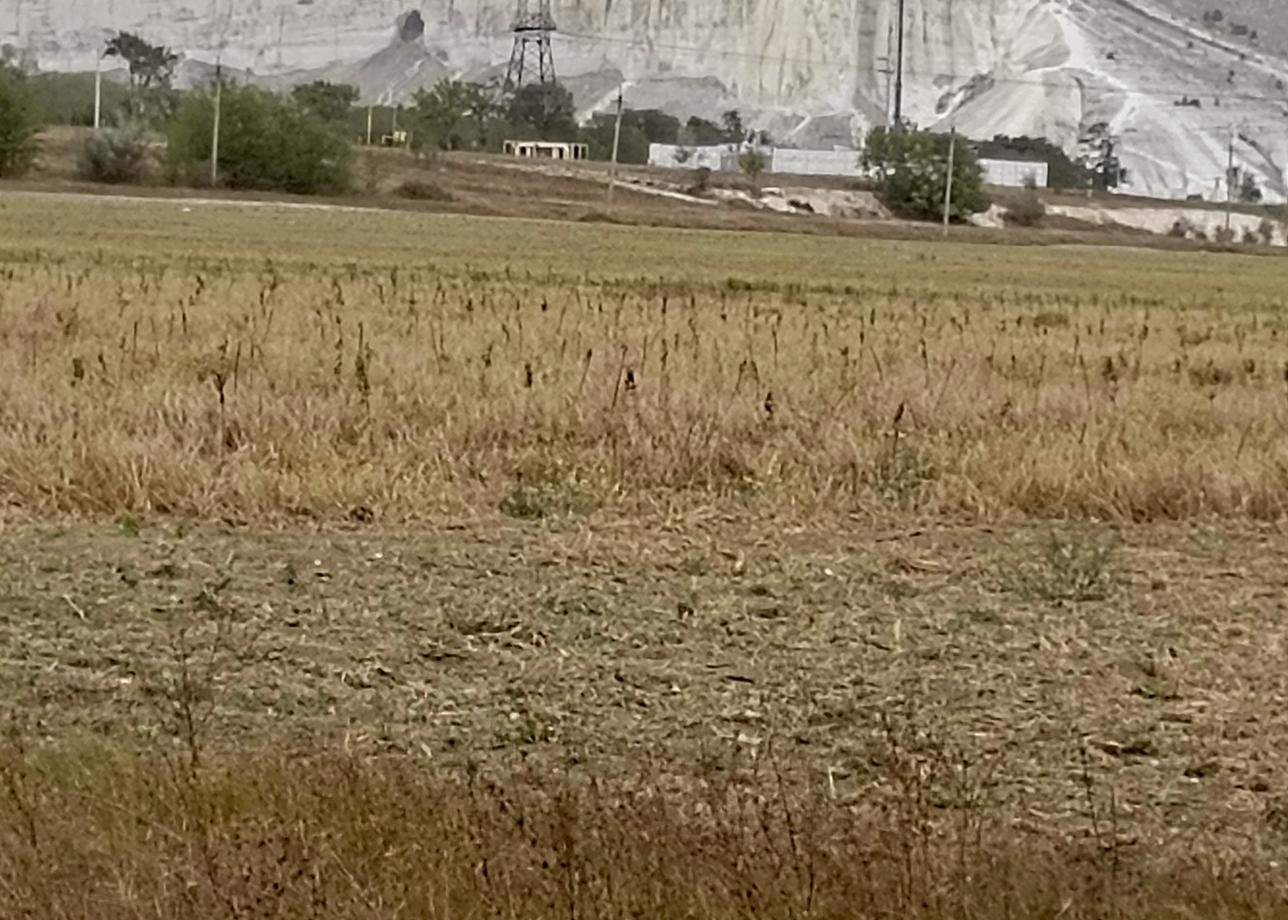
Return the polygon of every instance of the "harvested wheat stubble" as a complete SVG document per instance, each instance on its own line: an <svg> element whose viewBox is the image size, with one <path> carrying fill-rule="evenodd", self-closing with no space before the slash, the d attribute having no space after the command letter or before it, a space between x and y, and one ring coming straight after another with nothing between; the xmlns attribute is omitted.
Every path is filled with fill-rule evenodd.
<svg viewBox="0 0 1288 920"><path fill-rule="evenodd" d="M282 904L280 916L373 916L371 903L407 900L426 915L566 916L570 896L580 912L602 916L799 916L805 902L823 916L1069 916L1080 917L1275 916L1284 895L1285 791L1284 536L1256 528L1151 525L1111 536L1098 529L942 527L872 531L846 518L741 518L716 511L633 521L600 515L521 524L494 518L412 531L367 525L261 531L127 519L115 523L11 526L0 538L0 681L10 733L0 748L0 906L7 915L132 916L144 902L156 916L227 916L229 902Z"/></svg>
<svg viewBox="0 0 1288 920"><path fill-rule="evenodd" d="M0 488L7 505L40 513L150 511L251 520L281 514L336 519L356 511L407 520L515 499L529 514L705 496L878 514L1019 515L1146 520L1212 515L1280 519L1288 492L1288 363L1282 260L1231 256L902 244L389 214L360 214L93 202L40 216L20 198L0 213L6 281L0 355Z"/></svg>
<svg viewBox="0 0 1288 920"><path fill-rule="evenodd" d="M831 775L837 795L859 795L878 778L884 720L900 720L993 774L989 800L1048 827L1085 826L1084 755L1098 781L1114 791L1120 824L1141 839L1166 839L1183 827L1219 836L1269 833L1264 816L1286 789L1282 761L1288 681L1279 662L1284 617L1283 538L1252 530L1185 528L1130 530L1112 544L1096 531L1056 531L1058 547L1110 546L1110 556L1071 571L1042 529L935 528L920 536L874 532L834 518L806 522L718 516L692 519L509 524L488 520L436 530L177 531L164 524L13 528L0 545L6 587L1 645L4 700L55 735L91 732L119 738L181 737L168 704L181 658L208 681L210 747L227 752L267 741L304 752L316 746L454 759L569 750L606 763L639 750L762 749L772 743Z"/></svg>

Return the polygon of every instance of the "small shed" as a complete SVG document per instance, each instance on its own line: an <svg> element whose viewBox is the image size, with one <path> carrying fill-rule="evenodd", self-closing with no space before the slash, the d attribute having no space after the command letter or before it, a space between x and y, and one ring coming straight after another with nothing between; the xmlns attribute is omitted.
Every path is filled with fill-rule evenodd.
<svg viewBox="0 0 1288 920"><path fill-rule="evenodd" d="M588 160L588 145L583 143L534 141L504 141L504 154L524 158L566 160Z"/></svg>

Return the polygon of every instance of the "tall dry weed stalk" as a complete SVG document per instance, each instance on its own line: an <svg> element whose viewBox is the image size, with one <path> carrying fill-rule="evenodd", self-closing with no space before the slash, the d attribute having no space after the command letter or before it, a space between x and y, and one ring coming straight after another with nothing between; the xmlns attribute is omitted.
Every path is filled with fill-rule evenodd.
<svg viewBox="0 0 1288 920"><path fill-rule="evenodd" d="M1004 810L988 801L986 776L922 740L915 749L893 727L872 791L839 800L815 772L772 752L755 759L718 755L696 769L646 757L622 772L574 756L501 772L472 763L455 768L403 757L363 759L332 753L290 759L258 752L174 772L154 757L115 750L71 750L29 744L22 730L11 732L0 753L0 910L5 916L122 917L257 917L488 916L542 918L672 916L745 917L976 918L1051 916L1086 918L1203 916L1270 917L1283 893L1280 878L1251 855L1205 853L1186 842L1145 852L1127 847L1101 815L1092 779L1087 780L1094 835L1087 840L1017 831Z"/></svg>

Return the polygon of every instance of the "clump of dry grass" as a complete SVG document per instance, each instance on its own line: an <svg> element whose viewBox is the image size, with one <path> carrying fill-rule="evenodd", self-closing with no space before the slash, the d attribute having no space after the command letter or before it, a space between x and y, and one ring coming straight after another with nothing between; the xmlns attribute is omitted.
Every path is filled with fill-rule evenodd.
<svg viewBox="0 0 1288 920"><path fill-rule="evenodd" d="M1265 917L1283 902L1282 878L1255 853L1219 855L1186 842L1143 851L1117 835L1110 815L1089 814L1089 835L1081 840L1019 829L988 804L985 776L947 758L890 746L882 751L884 781L859 798L838 799L823 778L768 755L756 761L718 758L678 775L656 761L607 775L573 759L531 765L503 774L397 758L246 756L209 765L98 748L80 750L32 748L13 734L0 752L0 913L9 917L328 917L849 917L974 918L1058 916L1076 918Z"/></svg>
<svg viewBox="0 0 1288 920"><path fill-rule="evenodd" d="M494 508L513 494L576 494L578 508L616 502L743 498L880 514L910 510L937 515L1029 515L1142 520L1214 514L1278 519L1286 503L1284 323L1272 261L1229 258L1176 297L1163 290L1176 257L1014 250L881 244L517 224L495 237L488 222L388 216L225 214L212 253L182 255L186 231L173 214L157 211L157 228L119 243L128 258L106 257L63 226L56 255L9 253L0 354L0 490L7 505L36 512L155 512L248 519L275 515L423 517L446 508ZM254 259L256 248L288 230L312 253ZM174 252L145 249L169 232ZM415 258L393 257L414 243Z"/></svg>
<svg viewBox="0 0 1288 920"><path fill-rule="evenodd" d="M1078 602L1105 599L1112 591L1116 580L1113 543L1095 534L1079 534L1063 535L1052 533L1040 541L1032 558L1021 563L1012 574L1012 588L1022 594L1047 601L1062 602Z"/></svg>

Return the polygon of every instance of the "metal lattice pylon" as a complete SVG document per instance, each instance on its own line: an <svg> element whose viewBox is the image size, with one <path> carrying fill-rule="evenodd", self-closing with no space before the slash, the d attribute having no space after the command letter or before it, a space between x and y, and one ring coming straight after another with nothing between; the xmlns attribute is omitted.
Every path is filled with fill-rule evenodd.
<svg viewBox="0 0 1288 920"><path fill-rule="evenodd" d="M516 0L516 13L513 25L514 43L505 81L505 90L513 91L524 85L525 79L530 79L535 66L538 82L543 84L556 82L556 78L551 38L556 29L551 10L551 0Z"/></svg>

